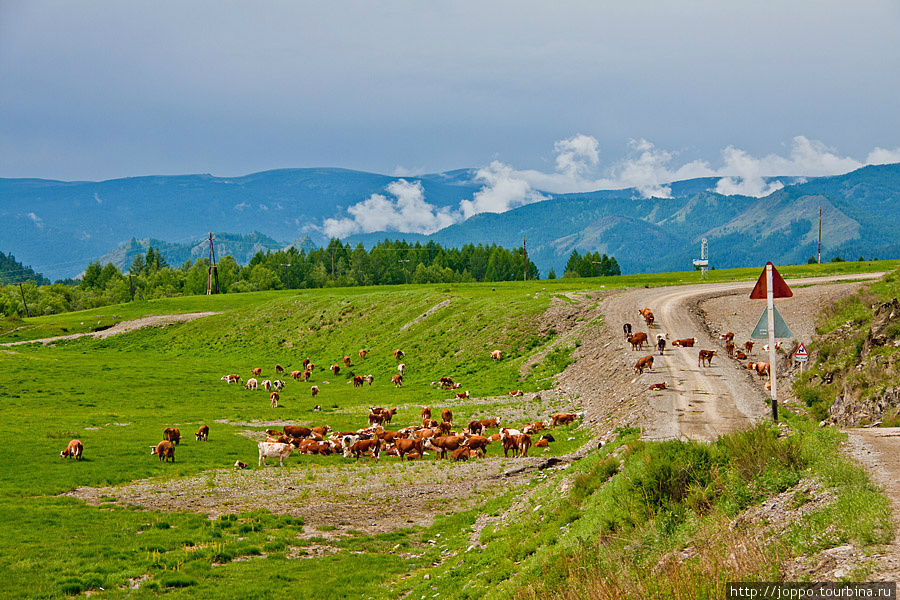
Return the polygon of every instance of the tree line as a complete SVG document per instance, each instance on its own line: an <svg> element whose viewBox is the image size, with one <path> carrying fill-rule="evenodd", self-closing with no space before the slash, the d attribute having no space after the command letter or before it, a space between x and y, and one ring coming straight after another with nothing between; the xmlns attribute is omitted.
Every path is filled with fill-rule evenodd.
<svg viewBox="0 0 900 600"><path fill-rule="evenodd" d="M522 248L508 249L496 245L468 244L458 248L445 248L433 242L425 244L386 240L367 250L360 244L354 247L333 238L327 246L309 250L293 248L258 253L243 268L230 256L222 257L217 264L220 294L253 291L415 283L451 283L509 281L540 278L539 270L530 259L526 260ZM50 284L45 280L27 283L22 287L7 285L0 287L0 313L7 316L26 316L22 292L32 315L53 314L145 299L202 294L206 292L209 269L208 258L189 260L180 266L170 266L159 250L150 247L146 253L137 255L126 274L113 264L90 263L79 280ZM604 255L602 260L615 266L599 269L606 274L618 274L618 264ZM578 268L566 269L566 276L591 276Z"/></svg>

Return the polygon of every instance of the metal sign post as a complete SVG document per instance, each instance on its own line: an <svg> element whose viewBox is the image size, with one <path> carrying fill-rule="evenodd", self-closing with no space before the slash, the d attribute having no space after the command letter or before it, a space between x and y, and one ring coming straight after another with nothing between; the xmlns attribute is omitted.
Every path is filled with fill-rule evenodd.
<svg viewBox="0 0 900 600"><path fill-rule="evenodd" d="M768 263L766 266L766 281L767 287L766 294L768 314L768 331L770 367L770 381L772 405L772 414L774 423L778 421L777 386L777 370L775 340L775 329L774 306L772 264Z"/></svg>
<svg viewBox="0 0 900 600"><path fill-rule="evenodd" d="M794 360L800 364L800 371L802 376L804 369L804 364L808 361L809 355L803 343L800 343L797 349L794 354Z"/></svg>

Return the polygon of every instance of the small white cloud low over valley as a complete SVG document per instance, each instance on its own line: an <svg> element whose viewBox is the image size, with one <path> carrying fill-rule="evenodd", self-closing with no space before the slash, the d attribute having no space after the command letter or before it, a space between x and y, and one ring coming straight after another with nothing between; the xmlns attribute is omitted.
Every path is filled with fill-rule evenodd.
<svg viewBox="0 0 900 600"><path fill-rule="evenodd" d="M817 177L843 174L867 165L900 162L900 148L888 149L876 147L862 160L842 155L823 143L803 136L794 137L786 153L758 157L732 145L721 150L721 163L715 166L704 160L679 161L680 152L660 148L646 139L631 140L624 157L603 166L599 143L594 136L579 134L554 143L554 170L519 169L498 159L474 171L473 181L482 186L470 199L462 200L456 209L435 206L427 201L422 183L411 178L397 180L384 188L388 195L376 194L346 209L347 215L325 220L321 229L329 236L336 237L380 231L429 234L481 213L501 213L524 205L549 199L549 194L559 194L621 189L632 189L637 197L671 197L671 182L697 178L717 178L710 190L726 195L765 196L782 188L784 184L769 179L776 176Z"/></svg>

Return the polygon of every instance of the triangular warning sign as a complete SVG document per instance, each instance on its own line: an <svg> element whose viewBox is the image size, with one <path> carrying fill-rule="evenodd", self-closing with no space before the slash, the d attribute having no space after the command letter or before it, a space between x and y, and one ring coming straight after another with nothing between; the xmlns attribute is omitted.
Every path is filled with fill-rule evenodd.
<svg viewBox="0 0 900 600"><path fill-rule="evenodd" d="M775 338L792 338L793 334L780 314L776 307L773 307L774 313L775 330L774 335ZM750 337L753 339L768 339L769 335L768 328L768 308L762 314Z"/></svg>
<svg viewBox="0 0 900 600"><path fill-rule="evenodd" d="M796 356L803 357L808 357L808 352L803 343L800 343L795 353Z"/></svg>
<svg viewBox="0 0 900 600"><path fill-rule="evenodd" d="M773 294L773 298L788 298L793 296L792 292L773 264L768 262L750 295L750 299L767 299L767 285L766 268L772 264Z"/></svg>

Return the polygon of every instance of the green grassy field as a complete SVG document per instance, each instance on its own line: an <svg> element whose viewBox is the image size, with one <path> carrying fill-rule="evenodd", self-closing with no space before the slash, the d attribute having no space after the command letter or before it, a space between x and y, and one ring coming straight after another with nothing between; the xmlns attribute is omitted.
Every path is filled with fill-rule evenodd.
<svg viewBox="0 0 900 600"><path fill-rule="evenodd" d="M326 424L337 430L364 427L369 405L398 406L397 426L418 423L421 406L452 406L457 424L502 413L513 426L575 404L575 399L547 400L526 405L506 394L511 389L533 391L552 386L553 375L568 362L567 352L556 352L525 381L519 370L526 359L555 340L553 331L540 333L539 318L554 298L569 291L698 282L696 272L586 280L563 280L520 283L324 289L175 298L24 320L17 332L3 334L3 342L70 333L144 315L215 310L223 313L181 325L141 330L103 340L79 339L46 346L31 344L0 350L0 436L9 441L0 457L0 597L54 598L89 591L92 596L150 598L161 594L197 598L269 598L284 594L286 584L323 598L396 597L398 590L433 588L412 576L445 563L447 552L465 552L468 528L480 512L503 512L515 501L515 493L481 494L476 507L439 508L434 525L369 536L351 530L324 541L301 520L264 511L242 512L214 520L192 512L146 510L118 502L114 492L97 507L61 494L83 486L116 486L147 479L161 484L194 476L214 478L237 459L256 465L256 442L241 434L245 429L262 430L270 420ZM322 390L314 401L307 385L289 381L277 410L269 406L268 395L218 381L224 373L239 373L248 379L251 367L263 367L263 378L273 378L276 362L291 370L308 356L318 365L312 381ZM381 477L406 467L392 457L360 468L344 457L294 457L288 458L286 469L314 478L322 466L345 466L349 476ZM179 426L184 437L173 464L162 464L148 453L168 426ZM572 426L561 431L548 453L561 456L588 442L589 433ZM429 385L441 375L450 375L475 397L470 401L448 401L449 395ZM847 272L854 263L781 269L792 276ZM85 442L85 459L79 462L60 459L58 453L72 437ZM406 351L404 388L398 390L388 381L398 365L391 353L396 347ZM756 278L759 269L711 272L711 281ZM375 374L375 385L354 389L346 380L350 374ZM324 369L347 353L355 364L336 377ZM201 422L211 426L209 443L194 442L193 433ZM859 271L888 269L884 262L855 266ZM438 586L447 594L459 591L465 583L454 578L455 586ZM449 305L416 322L429 309L449 299ZM505 353L499 364L487 354L496 347ZM522 558L548 545L540 538ZM355 352L365 346L371 357L361 362ZM514 459L503 460L495 468L515 465ZM507 564L499 576L517 571ZM315 554L324 545L329 554Z"/></svg>

